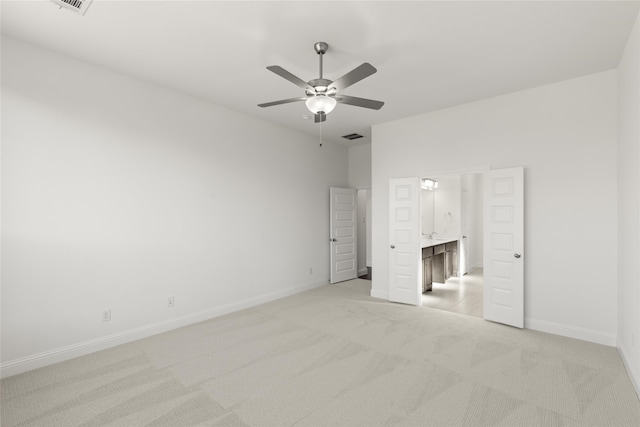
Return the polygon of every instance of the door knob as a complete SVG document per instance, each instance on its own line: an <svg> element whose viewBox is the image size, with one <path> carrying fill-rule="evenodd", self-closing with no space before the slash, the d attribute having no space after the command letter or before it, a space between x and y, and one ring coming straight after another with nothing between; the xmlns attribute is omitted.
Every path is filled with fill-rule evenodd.
<svg viewBox="0 0 640 427"><path fill-rule="evenodd" d="M390 245L391 249L395 249L395 245L391 245L391 247Z"/></svg>
<svg viewBox="0 0 640 427"><path fill-rule="evenodd" d="M515 253L514 256L516 258L521 258L521 254L517 253Z"/></svg>
<svg viewBox="0 0 640 427"><path fill-rule="evenodd" d="M330 240L331 242L335 242L338 240L334 238L331 238Z"/></svg>

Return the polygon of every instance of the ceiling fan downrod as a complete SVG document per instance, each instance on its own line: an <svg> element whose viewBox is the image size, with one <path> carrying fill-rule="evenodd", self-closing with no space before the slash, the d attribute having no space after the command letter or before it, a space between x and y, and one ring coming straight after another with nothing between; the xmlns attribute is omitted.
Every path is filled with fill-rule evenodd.
<svg viewBox="0 0 640 427"><path fill-rule="evenodd" d="M323 78L323 56L327 51L329 47L327 43L323 42L318 42L314 44L314 49L319 56L319 77L308 82L313 90L308 90L307 93L308 96L312 96L323 95L327 94L327 90L333 81L329 80Z"/></svg>
<svg viewBox="0 0 640 427"><path fill-rule="evenodd" d="M319 56L319 80L323 79L323 55L327 52L328 48L328 44L324 42L318 42L314 44L314 49Z"/></svg>

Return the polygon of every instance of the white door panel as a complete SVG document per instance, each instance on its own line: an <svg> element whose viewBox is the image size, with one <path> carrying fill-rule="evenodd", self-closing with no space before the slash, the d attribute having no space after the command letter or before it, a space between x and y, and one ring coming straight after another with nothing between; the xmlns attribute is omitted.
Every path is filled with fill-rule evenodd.
<svg viewBox="0 0 640 427"><path fill-rule="evenodd" d="M484 219L485 225L484 248L484 319L522 328L524 325L524 205L523 167L514 168L489 171L485 173L484 202Z"/></svg>
<svg viewBox="0 0 640 427"><path fill-rule="evenodd" d="M356 224L356 190L347 188L330 188L330 230L331 234L330 241L330 259L331 265L330 282L335 283L356 278L357 276L357 247Z"/></svg>
<svg viewBox="0 0 640 427"><path fill-rule="evenodd" d="M389 262L390 271L389 300L412 305L421 305L421 284L422 279L420 236L421 232L420 225L421 212L420 193L420 179L416 177L409 178L391 179L390 184L389 203L390 207Z"/></svg>

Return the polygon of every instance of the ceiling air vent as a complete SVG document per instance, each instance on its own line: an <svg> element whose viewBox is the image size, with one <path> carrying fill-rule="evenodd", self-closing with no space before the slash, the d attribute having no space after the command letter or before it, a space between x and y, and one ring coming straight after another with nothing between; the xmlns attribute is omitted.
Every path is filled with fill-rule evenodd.
<svg viewBox="0 0 640 427"><path fill-rule="evenodd" d="M345 135L342 137L349 140L353 140L358 139L363 137L364 136L356 133L352 133L352 134Z"/></svg>
<svg viewBox="0 0 640 427"><path fill-rule="evenodd" d="M81 15L85 14L87 9L93 0L50 0L61 8L65 8L73 11Z"/></svg>

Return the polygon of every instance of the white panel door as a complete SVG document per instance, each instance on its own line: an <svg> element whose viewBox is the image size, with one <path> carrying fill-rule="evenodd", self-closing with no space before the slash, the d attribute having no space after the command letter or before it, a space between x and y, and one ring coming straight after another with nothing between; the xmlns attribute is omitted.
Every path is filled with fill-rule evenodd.
<svg viewBox="0 0 640 427"><path fill-rule="evenodd" d="M357 198L355 189L343 188L330 188L330 260L331 264L330 279L330 283L335 283L356 278L357 276L357 254L356 209Z"/></svg>
<svg viewBox="0 0 640 427"><path fill-rule="evenodd" d="M412 305L421 305L422 262L420 239L421 234L420 221L421 217L420 186L420 179L417 177L390 179L390 193L389 204L390 208L389 261L390 279L389 290L389 300Z"/></svg>
<svg viewBox="0 0 640 427"><path fill-rule="evenodd" d="M485 171L484 194L484 225L485 229L484 242L484 319L522 328L524 325L524 204L523 167Z"/></svg>

